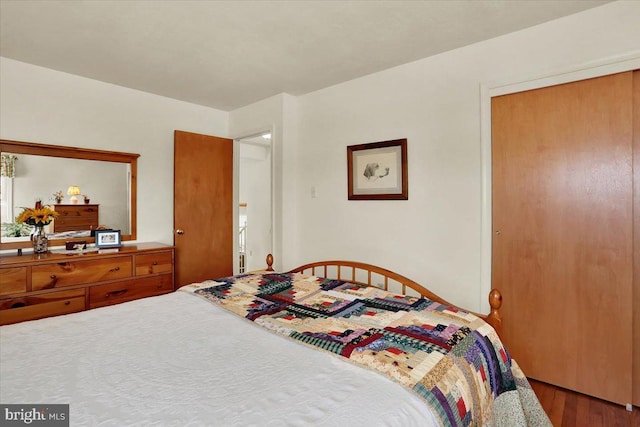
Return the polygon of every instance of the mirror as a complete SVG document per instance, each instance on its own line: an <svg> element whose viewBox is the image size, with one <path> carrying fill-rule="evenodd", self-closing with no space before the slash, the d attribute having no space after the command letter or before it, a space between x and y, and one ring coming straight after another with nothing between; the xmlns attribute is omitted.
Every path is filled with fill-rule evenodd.
<svg viewBox="0 0 640 427"><path fill-rule="evenodd" d="M22 207L34 207L36 199L41 199L43 204L52 206L55 210L92 212L90 221L62 221L61 217L46 227L50 246L64 246L65 242L76 240L95 241L90 235L90 230L95 224L121 230L122 240L134 240L136 236L136 182L138 154L116 152L4 140L0 140L0 151L3 156L3 162L18 159L11 165L3 165L3 176L1 182L3 187L0 199L0 223L4 224L0 237L0 249L31 248L29 237L6 236L9 229L15 231L15 217L22 211ZM67 194L70 186L77 186L80 190L75 203L69 199L73 196ZM62 201L58 204L54 199L54 192L62 192ZM16 165L14 171L8 172L12 165ZM89 199L85 204L84 196Z"/></svg>

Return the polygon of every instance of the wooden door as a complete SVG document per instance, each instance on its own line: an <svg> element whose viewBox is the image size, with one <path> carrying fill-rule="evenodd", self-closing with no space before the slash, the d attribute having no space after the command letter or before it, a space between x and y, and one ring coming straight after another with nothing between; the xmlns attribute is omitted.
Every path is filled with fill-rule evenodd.
<svg viewBox="0 0 640 427"><path fill-rule="evenodd" d="M505 301L502 308L504 340L507 347L529 377L621 404L631 402L632 330L632 260L633 256L632 197L632 72L497 97L492 100L493 239L492 272L493 286L501 290Z"/></svg>
<svg viewBox="0 0 640 427"><path fill-rule="evenodd" d="M633 144L634 194L634 266L633 289L633 356L633 404L640 407L640 70L635 70L633 78Z"/></svg>
<svg viewBox="0 0 640 427"><path fill-rule="evenodd" d="M228 276L233 273L233 192L232 188L233 172L233 140L229 139L180 131L175 131L174 140L174 231L176 288L191 283Z"/></svg>

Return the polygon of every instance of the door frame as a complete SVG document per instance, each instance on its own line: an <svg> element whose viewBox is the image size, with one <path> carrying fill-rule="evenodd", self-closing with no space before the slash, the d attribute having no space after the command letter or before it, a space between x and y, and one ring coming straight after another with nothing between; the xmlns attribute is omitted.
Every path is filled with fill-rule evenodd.
<svg viewBox="0 0 640 427"><path fill-rule="evenodd" d="M275 244L275 218L276 214L275 205L275 199L274 158L274 147L275 131L273 126L238 136L233 138L233 220L234 234L233 249L234 253L233 264L233 270L234 274L238 274L239 270L239 261L238 257L239 249L239 236L237 231L239 228L239 210L240 162L240 148L241 140L257 137L270 132L271 136L269 147L270 151L270 162L269 166L270 172L270 222L270 253L275 256L274 252ZM264 253L265 259L264 265L266 269L266 254Z"/></svg>
<svg viewBox="0 0 640 427"><path fill-rule="evenodd" d="M480 89L481 163L481 231L480 244L481 248L480 283L480 312L489 313L490 307L486 296L491 291L492 285L492 160L491 152L492 142L491 127L492 123L491 110L491 98L503 95L551 86L639 69L640 65L640 51L634 53L616 56L575 66L569 69L564 69L540 75L532 75L504 82L493 82L481 83Z"/></svg>

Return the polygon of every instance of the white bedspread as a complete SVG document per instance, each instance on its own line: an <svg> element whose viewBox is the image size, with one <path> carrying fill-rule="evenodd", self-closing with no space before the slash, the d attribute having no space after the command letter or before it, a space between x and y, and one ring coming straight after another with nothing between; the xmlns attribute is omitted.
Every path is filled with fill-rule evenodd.
<svg viewBox="0 0 640 427"><path fill-rule="evenodd" d="M79 313L0 327L0 403L69 403L72 426L353 426L430 426L437 425L426 404L407 390L376 373L349 364L332 356L270 333L247 321L192 295L178 292Z"/></svg>

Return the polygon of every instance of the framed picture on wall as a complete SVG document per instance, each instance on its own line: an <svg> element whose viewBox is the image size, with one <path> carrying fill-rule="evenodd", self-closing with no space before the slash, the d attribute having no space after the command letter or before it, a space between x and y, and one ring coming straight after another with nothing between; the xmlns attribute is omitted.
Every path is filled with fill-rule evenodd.
<svg viewBox="0 0 640 427"><path fill-rule="evenodd" d="M408 200L407 142L407 138L401 139L347 146L348 171L348 200Z"/></svg>
<svg viewBox="0 0 640 427"><path fill-rule="evenodd" d="M116 248L121 246L121 237L120 230L95 230L95 246L99 248Z"/></svg>

